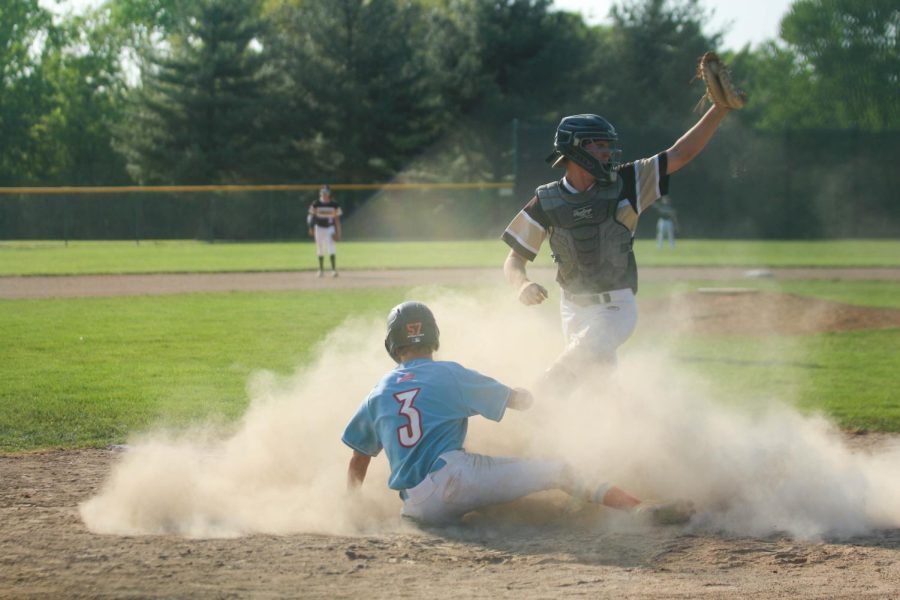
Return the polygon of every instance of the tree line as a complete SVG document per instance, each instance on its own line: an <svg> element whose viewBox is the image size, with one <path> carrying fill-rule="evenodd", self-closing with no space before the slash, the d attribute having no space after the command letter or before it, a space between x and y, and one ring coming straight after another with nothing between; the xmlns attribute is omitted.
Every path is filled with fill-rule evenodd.
<svg viewBox="0 0 900 600"><path fill-rule="evenodd" d="M692 110L703 89L693 78L696 58L708 49L724 53L752 100L745 110L734 114L735 127L763 136L782 136L784 131L830 131L835 137L896 134L900 128L900 57L897 46L900 10L895 0L796 0L781 22L780 37L757 47L722 52L722 32L709 29L709 11L700 0L634 0L615 3L609 25L589 25L577 14L552 10L551 0L109 0L81 15L55 16L34 0L15 0L0 12L0 186L175 184L389 181L400 174L423 181L510 181L525 149L513 144L514 123L551 129L565 113L600 112L625 132L682 132L698 118Z"/></svg>

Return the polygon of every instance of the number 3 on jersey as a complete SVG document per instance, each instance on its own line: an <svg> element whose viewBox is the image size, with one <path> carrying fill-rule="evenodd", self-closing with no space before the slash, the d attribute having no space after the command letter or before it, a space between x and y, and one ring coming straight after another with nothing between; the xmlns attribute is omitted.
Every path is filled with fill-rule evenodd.
<svg viewBox="0 0 900 600"><path fill-rule="evenodd" d="M408 448L414 446L422 438L421 416L418 410L413 405L414 402L420 391L420 388L399 392L393 395L394 399L400 404L399 413L407 419L408 423L397 428L397 432L399 443L404 447Z"/></svg>

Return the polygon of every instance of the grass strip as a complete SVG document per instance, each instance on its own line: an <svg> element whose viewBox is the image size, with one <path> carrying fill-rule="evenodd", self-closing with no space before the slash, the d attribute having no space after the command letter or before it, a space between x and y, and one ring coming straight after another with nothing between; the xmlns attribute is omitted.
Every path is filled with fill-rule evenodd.
<svg viewBox="0 0 900 600"><path fill-rule="evenodd" d="M108 241L42 242L0 241L0 275L49 275L196 272L273 271L313 270L317 268L314 244L309 242L241 243L185 241L148 241L142 242ZM638 262L641 266L708 266L757 268L770 267L900 267L900 240L754 241L728 240L682 240L675 250L656 248L653 240L638 240L634 246ZM465 268L500 268L509 249L499 240L399 242L343 242L338 245L337 257L340 269ZM549 249L544 247L534 263L541 266L553 265Z"/></svg>

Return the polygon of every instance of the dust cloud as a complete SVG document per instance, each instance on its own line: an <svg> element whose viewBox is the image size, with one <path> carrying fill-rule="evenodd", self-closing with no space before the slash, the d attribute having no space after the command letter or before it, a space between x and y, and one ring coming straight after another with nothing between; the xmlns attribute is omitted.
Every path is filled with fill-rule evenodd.
<svg viewBox="0 0 900 600"><path fill-rule="evenodd" d="M686 371L662 349L624 346L616 370L592 375L569 399L544 397L528 412L509 411L501 423L471 418L468 451L564 459L594 481L610 481L643 498L692 500L700 510L689 526L751 536L782 532L803 539L860 534L875 528L900 526L900 447L885 447L873 453L852 452L843 442L842 434L823 417L805 416L779 401L747 404L718 402L701 378ZM146 432L131 439L98 495L80 505L83 521L95 533L128 535L173 533L191 538L293 533L364 534L403 530L398 494L387 489L388 468L383 454L372 461L362 493L354 498L345 493L346 466L351 453L340 441L343 428L369 390L394 365L383 349L384 321L353 318L340 325L321 345L314 360L288 378L260 372L247 384L251 403L244 417L227 431L212 426L185 432ZM433 288L416 290L409 297L426 302L436 315L442 333L439 359L456 361L515 386L530 386L563 348L555 306L521 307L504 288L466 295Z"/></svg>

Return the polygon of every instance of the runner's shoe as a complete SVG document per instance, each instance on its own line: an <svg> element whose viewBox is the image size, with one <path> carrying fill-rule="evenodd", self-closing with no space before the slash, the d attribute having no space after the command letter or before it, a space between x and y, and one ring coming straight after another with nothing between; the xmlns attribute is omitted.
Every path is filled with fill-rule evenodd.
<svg viewBox="0 0 900 600"><path fill-rule="evenodd" d="M696 512L692 503L688 501L677 501L665 503L645 501L634 508L634 513L639 519L644 520L655 525L674 525L687 523Z"/></svg>

